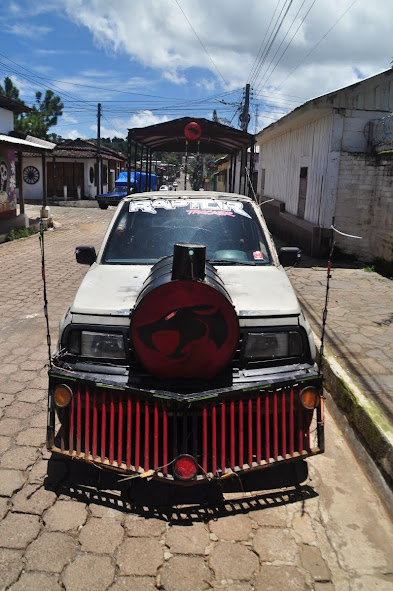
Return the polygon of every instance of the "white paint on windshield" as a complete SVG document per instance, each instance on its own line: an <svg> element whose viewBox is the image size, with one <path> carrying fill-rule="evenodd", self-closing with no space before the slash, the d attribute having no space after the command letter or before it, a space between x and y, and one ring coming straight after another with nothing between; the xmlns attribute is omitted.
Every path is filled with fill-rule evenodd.
<svg viewBox="0 0 393 591"><path fill-rule="evenodd" d="M133 212L140 211L145 213L156 214L158 209L173 210L180 208L188 208L188 213L198 213L206 215L227 215L231 216L238 215L251 219L251 217L243 208L243 203L238 201L222 200L194 199L190 200L182 199L165 199L147 200L132 201L129 205L129 212Z"/></svg>

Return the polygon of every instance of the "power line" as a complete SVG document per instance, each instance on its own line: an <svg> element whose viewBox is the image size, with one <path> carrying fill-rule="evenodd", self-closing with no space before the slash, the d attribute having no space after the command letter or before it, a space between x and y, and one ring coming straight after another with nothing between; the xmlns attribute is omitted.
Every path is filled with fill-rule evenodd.
<svg viewBox="0 0 393 591"><path fill-rule="evenodd" d="M262 68L265 63L270 50L281 28L289 10L294 0L290 0L287 6L284 14L280 21L280 22L274 34L272 39L269 38L268 42L269 44L266 49L264 54L263 59L261 59L254 77L254 82L259 75ZM282 9L278 18L280 18L283 10L284 10L285 4ZM272 33L273 35L273 30Z"/></svg>
<svg viewBox="0 0 393 591"><path fill-rule="evenodd" d="M264 77L261 81L256 90L256 92L265 85L266 85L271 76L288 49L297 33L317 0L314 0L306 13L303 17L299 25L288 43L284 49L276 63L273 68L267 77L269 69L266 70ZM272 59L271 58L270 68L272 65L272 63L292 27L295 21L306 1L307 0L303 0L301 5L293 20L291 25L283 38Z"/></svg>
<svg viewBox="0 0 393 591"><path fill-rule="evenodd" d="M228 85L227 81L225 80L217 66L212 58L195 30L187 16L177 0L174 0L193 31L199 42L209 58L213 65L216 70L226 86Z"/></svg>
<svg viewBox="0 0 393 591"><path fill-rule="evenodd" d="M267 29L266 28L265 34L261 43L256 57L255 58L254 63L249 74L248 79L252 85L253 79L253 72L255 67L258 62L260 54L262 54L262 49L268 32L272 23L277 10L279 5L279 1L278 1L275 9L272 16Z"/></svg>
<svg viewBox="0 0 393 591"><path fill-rule="evenodd" d="M358 0L354 0L341 15L327 32L323 36L313 47L307 54L290 72L277 86L278 88L289 78L310 55L320 44L343 18L356 2Z"/></svg>

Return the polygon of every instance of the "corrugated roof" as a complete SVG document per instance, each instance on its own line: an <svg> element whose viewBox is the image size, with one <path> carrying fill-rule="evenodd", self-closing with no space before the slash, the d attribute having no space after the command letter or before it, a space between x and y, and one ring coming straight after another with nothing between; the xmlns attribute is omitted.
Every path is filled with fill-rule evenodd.
<svg viewBox="0 0 393 591"><path fill-rule="evenodd" d="M51 147L45 146L39 143L31 141L24 140L6 135L0 134L0 142L8 144L15 149L20 148L24 152L31 152L37 150L41 153L43 151L52 149ZM51 144L52 147L55 144Z"/></svg>
<svg viewBox="0 0 393 591"><path fill-rule="evenodd" d="M8 97L4 95L0 94L0 107L5 109L11 111L16 114L20 114L25 112L29 112L33 109L23 104L21 101L17 101Z"/></svg>
<svg viewBox="0 0 393 591"><path fill-rule="evenodd" d="M142 128L135 128L129 129L129 139L137 142L153 150L172 152L185 152L186 138L184 132L186 125L192 122L198 123L202 130L202 134L199 140L199 152L204 153L219 153L223 154L237 152L254 144L254 136L245 132L239 130L204 118L196 118L185 117ZM188 140L188 152L196 152L198 148L198 141L194 140Z"/></svg>

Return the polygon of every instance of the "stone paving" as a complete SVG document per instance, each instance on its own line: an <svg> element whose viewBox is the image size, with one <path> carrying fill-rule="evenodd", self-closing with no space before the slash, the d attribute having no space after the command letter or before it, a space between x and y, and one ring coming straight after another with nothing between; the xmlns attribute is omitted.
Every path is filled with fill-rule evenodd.
<svg viewBox="0 0 393 591"><path fill-rule="evenodd" d="M350 268L336 267L333 260L332 277L330 283L326 338L327 345L333 355L355 378L360 386L381 409L393 426L393 281L374 272L368 272L360 268ZM296 290L302 305L317 336L321 335L322 314L325 300L326 278L326 261L316 261L304 257L303 265L299 268L291 270L288 274Z"/></svg>
<svg viewBox="0 0 393 591"><path fill-rule="evenodd" d="M309 480L283 488L265 474L256 475L257 491L241 490L238 482L228 483L226 492L206 487L186 491L134 480L130 493L128 484L77 462L67 462L50 457L44 446L46 420L47 352L38 236L0 245L1 277L0 376L0 589L16 591L51 590L111 591L132 590L195 591L209 589L232 591L387 591L393 588L393 526L378 497L357 463L341 433L328 415L326 429L327 452L309 461ZM54 340L60 318L87 268L74 263L74 249L77 244L92 244L98 247L113 210L59 208L53 208L56 229L45 233L46 265L51 333Z"/></svg>

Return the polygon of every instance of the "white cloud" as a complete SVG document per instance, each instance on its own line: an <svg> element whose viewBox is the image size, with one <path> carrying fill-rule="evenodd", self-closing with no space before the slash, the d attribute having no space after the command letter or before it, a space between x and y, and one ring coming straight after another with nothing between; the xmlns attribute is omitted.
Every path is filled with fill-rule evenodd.
<svg viewBox="0 0 393 591"><path fill-rule="evenodd" d="M277 0L230 2L223 0L196 5L194 0L181 0L181 5L192 26L187 21L176 3L171 0L132 0L132 10L129 0L118 0L113 5L104 0L62 0L61 3L70 19L90 30L96 44L115 54L125 54L144 65L159 71L176 85L183 84L189 68L209 69L222 89L241 87L249 80L260 46L277 5ZM365 75L389 68L391 56L391 23L393 16L393 3L372 3L367 0L358 0L340 20L336 22L350 5L349 0L344 6L341 0L315 3L303 23L303 18L311 5L311 0L307 3L294 2L290 9L273 46L254 81L256 87L265 82L275 86L313 50L305 62L291 76L297 83L285 83L286 92L293 91L292 86L298 87L297 94L309 96L329 91L333 87L349 83L354 77L348 74L354 65ZM273 73L273 68L300 24L299 30ZM307 76L310 66L314 73L315 82ZM223 84L223 78L229 85Z"/></svg>
<svg viewBox="0 0 393 591"><path fill-rule="evenodd" d="M74 124L78 123L78 120L71 116L67 114L68 113L63 111L62 118L63 120Z"/></svg>
<svg viewBox="0 0 393 591"><path fill-rule="evenodd" d="M73 140L79 138L83 138L83 134L82 136L81 133L75 129L72 130L67 132L66 138L68 139L72 139Z"/></svg>
<svg viewBox="0 0 393 591"><path fill-rule="evenodd" d="M37 38L41 38L51 31L50 27L43 26L31 25L26 27L24 23L20 23L22 24L5 25L6 32L14 35L37 40Z"/></svg>
<svg viewBox="0 0 393 591"><path fill-rule="evenodd" d="M105 119L104 125L101 125L101 137L127 137L128 130L135 127L138 128L158 124L169 120L168 116L158 116L148 110L142 110L127 118L115 118ZM97 127L91 124L90 128L94 136L97 131Z"/></svg>
<svg viewBox="0 0 393 591"><path fill-rule="evenodd" d="M165 79L177 85L187 84L187 80L184 75L180 75L175 71L164 71L162 75Z"/></svg>
<svg viewBox="0 0 393 591"><path fill-rule="evenodd" d="M59 71L55 78L63 79L63 83L56 82L56 89L91 102L91 106L83 105L86 116L85 129L96 120L96 102L103 102L103 113L111 123L103 121L108 135L126 134L127 127L149 125L167 119L157 114L170 113L168 119L190 113L194 104L196 117L214 109L211 102L202 103L203 96L239 89L239 93L221 97L233 103L241 100L242 88L250 81L254 98L260 96L259 126L266 125L304 102L388 69L393 56L391 45L391 23L393 19L393 2L372 2L368 0L332 0L327 1L294 0L271 48L267 51L272 35L269 25L275 21L284 2L276 0L213 0L178 0L182 10L175 0L57 0L10 0L9 12L0 17L4 29L17 33L45 35L50 26L67 19L79 27L75 34L84 40L76 61L72 43L62 44L39 48L30 41L31 48L47 58L44 63L35 63L33 67L40 68L48 65L52 54L71 53L66 62L73 66ZM217 105L218 116L235 118L236 105ZM115 90L140 93L141 97L121 96ZM17 87L32 96L33 90L18 82ZM170 97L171 104L164 101L163 96ZM52 20L44 20L50 12ZM120 101L112 106L108 101ZM86 59L81 54L90 52ZM107 65L113 62L113 70Z"/></svg>
<svg viewBox="0 0 393 591"><path fill-rule="evenodd" d="M201 88L206 91L210 93L212 93L216 88L216 83L213 79L201 78L200 79L196 81L195 85L197 86L195 87Z"/></svg>

